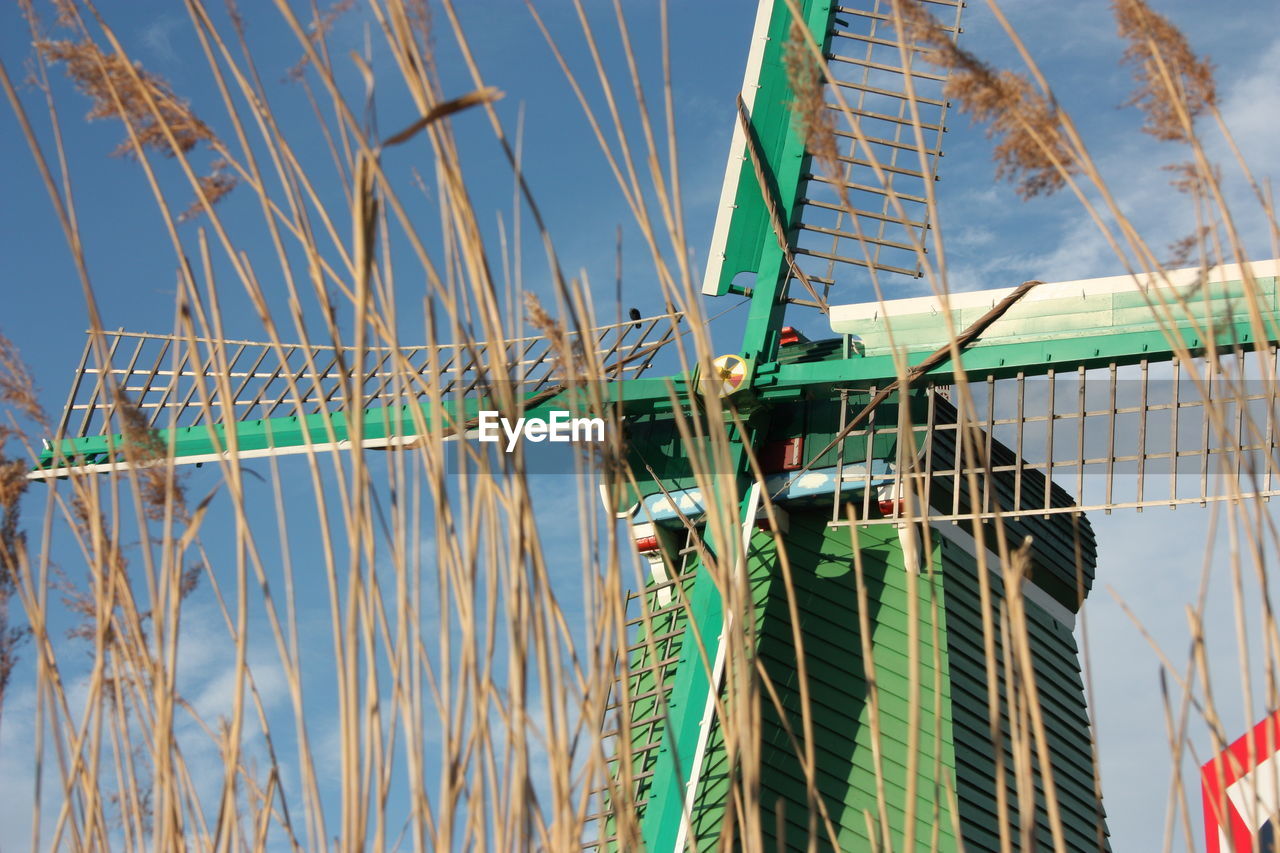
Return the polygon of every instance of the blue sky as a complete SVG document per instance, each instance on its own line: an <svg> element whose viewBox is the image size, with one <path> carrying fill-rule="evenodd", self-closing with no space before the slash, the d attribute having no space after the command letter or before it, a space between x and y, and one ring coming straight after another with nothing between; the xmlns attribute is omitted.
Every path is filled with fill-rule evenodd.
<svg viewBox="0 0 1280 853"><path fill-rule="evenodd" d="M1094 517L1101 552L1098 587L1086 608L1107 808L1116 851L1148 849L1156 827L1163 827L1168 770L1155 658L1105 588L1111 585L1180 662L1188 640L1183 606L1193 602L1203 562L1222 568L1229 543L1205 550L1210 513L1186 508ZM521 125L526 169L566 269L590 276L601 315L612 314L615 228L624 226L624 305L652 309L661 304L641 242L578 108L524 4L512 0L469 0L459 5L486 81L507 93L498 110L510 132ZM1123 105L1131 85L1106 3L1012 0L1003 7L1082 131L1122 206L1156 246L1170 244L1193 227L1161 167L1180 158L1174 146L1158 146L1136 131L1141 120ZM988 139L953 111L938 185L954 289L1009 286L1030 277L1060 281L1118 272L1115 261L1074 200L1065 196L1021 202L1008 186L995 183ZM107 156L123 136L117 123L80 121L88 106L54 71L88 261L108 328L163 331L172 327L175 261L136 163ZM83 342L86 314L61 232L12 114L0 111L0 259L0 285L6 292L0 330L17 344L38 379L47 408L58 410ZM672 49L686 223L699 268L714 216L754 8L746 0L673 3ZM1217 69L1223 111L1254 170L1264 179L1280 173L1280 84L1280 12L1274 3L1240 0L1212 3L1152 2L1186 31L1195 50L1211 57ZM219 103L180 4L139 0L105 11L121 39L147 67L161 75L221 132L226 132ZM311 121L297 85L278 82L299 53L269 4L243 3L263 75L285 124ZM511 178L477 111L455 121L479 210L492 212L484 225L494 235L499 214L511 226ZM1258 699L1247 709L1229 687L1236 661L1230 596L1221 570L1211 585L1208 614L1225 688L1217 692L1230 730L1242 732L1264 711ZM962 44L1001 66L1018 61L984 3L974 2L967 13ZM590 83L591 71L568 2L537 3L550 28L563 37L571 63ZM22 77L29 39L13 3L0 10L0 53L12 77ZM251 197L242 191L225 200L223 211L250 253L268 251ZM384 137L415 118L411 106L394 83L379 90L376 119ZM442 16L437 19L439 61L447 95L470 89ZM330 41L336 56L363 49L365 26L359 13L341 18ZM256 337L257 330L245 302L228 287L229 334ZM647 0L626 6L638 40L656 31L657 4ZM547 292L538 245L525 234L526 285ZM1259 221L1245 217L1241 225L1257 258L1273 256ZM406 330L419 320L421 300L402 282ZM394 168L407 179L415 160L408 145L395 153ZM716 327L717 340L732 341L737 333L732 314ZM1226 163L1227 184L1244 209L1244 188ZM613 71L624 74L612 36L603 41ZM26 91L27 104L48 141L35 92ZM302 152L322 165L327 157L319 138ZM374 52L374 70L393 79L388 59ZM568 556L578 547L574 535L556 544ZM414 212L429 219L433 202L421 198ZM1210 151L1225 161L1226 147L1211 141ZM652 76L657 55L641 57ZM281 290L266 282L269 293L282 305ZM171 164L161 164L167 181L176 178ZM596 19L608 31L608 15Z"/></svg>

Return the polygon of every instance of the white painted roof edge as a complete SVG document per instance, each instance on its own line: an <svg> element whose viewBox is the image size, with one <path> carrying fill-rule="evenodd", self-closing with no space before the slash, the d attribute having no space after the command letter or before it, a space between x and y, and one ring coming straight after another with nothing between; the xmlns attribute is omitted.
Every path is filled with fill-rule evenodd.
<svg viewBox="0 0 1280 853"><path fill-rule="evenodd" d="M1027 302L1063 298L1076 295L1086 298L1090 295L1130 292L1148 288L1153 280L1158 280L1157 274L1143 273L1135 276L1125 275L1043 284L1035 288L1022 299ZM883 315L896 316L942 312L942 300L936 295L884 301L830 306L830 321L832 325L877 318ZM950 294L948 302L952 311L967 308L993 306L1016 288L1010 287ZM1197 267L1167 271L1163 274L1171 286L1178 287L1194 284L1202 270ZM1210 268L1209 281L1233 281L1242 279L1241 264L1229 264ZM1280 275L1280 258L1249 262L1254 277L1272 277Z"/></svg>
<svg viewBox="0 0 1280 853"><path fill-rule="evenodd" d="M727 242L742 165L745 160L745 135L735 107L733 129L725 176L717 209L717 214L709 247L708 258L702 286L702 294L717 295L719 281L725 258ZM741 93L749 115L752 111L759 86L759 78L773 4L772 0L761 0L758 6Z"/></svg>

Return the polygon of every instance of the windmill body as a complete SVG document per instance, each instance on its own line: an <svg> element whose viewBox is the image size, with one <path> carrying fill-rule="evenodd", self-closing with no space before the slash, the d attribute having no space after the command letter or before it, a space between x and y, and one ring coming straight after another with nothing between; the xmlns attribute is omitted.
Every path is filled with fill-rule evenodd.
<svg viewBox="0 0 1280 853"><path fill-rule="evenodd" d="M751 297L741 349L693 374L658 379L642 375L681 317L633 319L580 337L614 369L603 400L624 414L634 491L610 497L611 510L626 515L652 580L634 595L634 635L609 713L618 783L602 794L593 847L674 850L732 842L739 825L731 784L740 772L718 723L728 619L745 618L770 695L759 695L759 823L768 843L803 850L812 837L848 849L901 848L910 834L920 849L997 850L1010 837L1016 849L1106 850L1106 833L1073 628L1097 562L1086 510L1239 499L1240 490L1214 490L1209 471L1224 458L1266 460L1247 493L1272 495L1275 433L1207 429L1212 382L1199 400L1183 398L1180 370L1188 359L1225 352L1273 354L1278 339L1277 262L1008 290L1009 281L982 293L832 305L827 297L851 275L920 277L947 105L940 77L894 34L888 1L761 0L703 291ZM319 347L118 335L107 336L110 365L91 367L88 347L63 422L32 475L47 478L140 465L110 417L118 387L143 410L174 461L204 462L325 449L403 446L441 424L463 437L486 400L482 364L499 356L520 367L526 414L581 403L555 373L549 344L533 340L494 342L477 352L348 353ZM794 116L796 67L812 42L828 68L822 108L855 121L836 131L838 175L820 169ZM457 379L435 398L386 385L378 366L387 362ZM705 558L737 559L751 602L737 614L727 609ZM688 424L729 431L728 467L706 471ZM828 313L832 338L809 341L785 323L794 308ZM1026 625L1027 648L1015 651L993 612ZM708 511L728 505L738 521L729 533L707 530ZM958 35L961 2L931 0L949 16L936 26ZM1019 772L1017 754L1039 735L1039 761ZM358 412L335 404L354 390L369 405ZM973 392L953 405L946 389L960 379ZM1269 386L1240 404L1275 407ZM1122 367L1139 377L1122 386Z"/></svg>
<svg viewBox="0 0 1280 853"><path fill-rule="evenodd" d="M772 412L766 437L758 446L768 483L779 484L808 463L812 489L777 489L777 539L762 512L750 538L746 568L754 603L756 652L778 696L761 699L762 822L774 840L802 849L815 829L799 749L804 748L796 637L804 651L818 788L842 849L861 849L869 843L863 811L878 813L877 788L883 786L890 823L901 828L911 790L919 840L940 834L943 849L959 849L953 826L959 826L966 849L999 849L996 800L997 761L992 752L979 571L987 571L989 592L999 608L1006 582L996 553L994 524L983 525L988 549L980 569L973 524L909 525L895 522L896 402L878 412L891 425L878 435L860 434L816 458L804 455L827 446L839 431L840 406L827 399L778 405ZM1040 702L1053 727L1054 777L1072 849L1096 849L1106 830L1093 782L1091 741L1073 629L1076 612L1092 582L1095 554L1092 532L1083 514L1014 517L1000 523L1007 541L1032 540L1030 570L1019 591L1031 631ZM681 724L680 669L700 666L680 598L691 600L699 576L697 553L684 546L682 519L699 518L700 499L675 455L660 469L653 464L671 444L670 421L655 417L648 432L634 442L639 470L662 470L660 489L635 512L663 531L637 542L654 565L655 584L648 592L653 642L648 642L642 624L626 671L631 695L628 745L632 772L642 779L635 793L646 817L664 801L663 748L672 748L668 727ZM721 842L732 768L714 727L706 739L689 831L710 848ZM872 461L844 464L843 507L880 522L863 527L833 524L833 497L841 449L849 460L864 456L871 445ZM941 471L954 465L956 432L938 429L919 435ZM1017 804L1007 707L996 697L1004 721L1006 798ZM922 424L929 408L954 420L954 410L939 394L909 398ZM949 503L955 485L940 473L933 481L933 512ZM786 551L797 610L791 611L778 549ZM1005 505L1012 499L1012 476L990 482ZM1052 844L1047 814L1036 814L1038 843ZM1043 498L1045 480L1028 476L1027 497ZM1055 506L1075 506L1064 489L1048 487ZM1008 813L1014 832L1019 818L1016 806Z"/></svg>
<svg viewBox="0 0 1280 853"><path fill-rule="evenodd" d="M703 292L748 295L752 299L741 355L755 362L754 381L735 406L752 413L739 428L779 509L764 524L756 500L745 500L741 515L756 657L772 690L760 700L760 823L768 843L801 850L815 838L846 849L901 848L910 836L931 849L999 850L1011 838L1015 848L1109 849L1073 627L1097 566L1093 535L1083 510L1086 469L1101 508L1119 507L1116 472L1136 473L1136 508L1160 500L1145 485L1156 470L1169 477L1168 504L1215 499L1205 484L1214 454L1272 454L1270 438L1183 450L1178 357L1269 347L1277 339L1276 263L986 291L944 300L931 297L831 307L826 301L843 265L869 272L876 285L892 275L919 276L946 107L940 82L892 32L891 4L761 3ZM645 847L662 850L733 843L731 777L740 771L716 730L712 697L723 689L720 658L689 640L727 634L728 620L681 534L718 495L690 475L671 420L633 421L634 472L649 472L651 489L632 510L654 569L655 588L644 603L660 620L644 620L624 676L622 765L640 780L620 807L640 809ZM850 131L836 136L839 173L821 170L801 139L805 93L793 91L806 38L820 48L825 65L825 108L845 115ZM782 324L788 305L824 310L841 339L808 343ZM1026 667L1015 673L993 615L1013 611L1027 626ZM986 412L956 413L943 388L959 374L985 390ZM1013 742L1029 742L1028 701L1043 718L1035 765L1015 773ZM1074 378L1073 447L1064 453L1058 386ZM1173 364L1172 399L1156 401L1149 372L1162 362ZM1194 498L1179 491L1179 463L1190 455L1202 478ZM1124 400L1117 371L1136 367L1140 400ZM995 552L1010 554L1021 544L1024 566L1008 573ZM1110 395L1102 412L1091 408L1087 379ZM962 3L941 3L955 17L937 26L955 37ZM615 819L599 844L628 846ZM1062 469L1076 475L1076 497L1053 481ZM1043 380L1029 404L1028 378ZM1011 678L1033 697L1017 699ZM1273 404L1266 388L1251 403Z"/></svg>

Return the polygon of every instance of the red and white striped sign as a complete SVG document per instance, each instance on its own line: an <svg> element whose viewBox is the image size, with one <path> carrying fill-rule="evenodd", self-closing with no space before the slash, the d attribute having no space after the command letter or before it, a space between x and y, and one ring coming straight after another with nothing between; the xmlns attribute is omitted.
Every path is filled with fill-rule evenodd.
<svg viewBox="0 0 1280 853"><path fill-rule="evenodd" d="M1209 853L1273 853L1277 850L1275 836L1280 827L1276 825L1276 816L1280 811L1280 710L1265 719L1212 760L1203 765L1201 771L1206 830L1206 848Z"/></svg>

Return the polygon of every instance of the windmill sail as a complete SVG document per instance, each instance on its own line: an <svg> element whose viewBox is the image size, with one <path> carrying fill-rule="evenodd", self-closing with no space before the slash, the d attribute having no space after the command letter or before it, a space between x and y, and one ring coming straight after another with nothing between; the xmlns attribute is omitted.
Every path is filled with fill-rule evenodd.
<svg viewBox="0 0 1280 853"><path fill-rule="evenodd" d="M644 493L631 512L639 551L660 553L652 584L631 601L642 606L611 712L613 783L597 797L598 847L707 848L760 821L767 845L864 848L928 834L937 849L1108 849L1073 626L1098 562L1086 510L1196 503L1272 494L1277 323L1276 264L1043 286L1015 302L1007 291L829 307L833 286L921 274L946 111L944 83L891 28L894 4L877 0L833 6L765 1L758 14L702 292L752 297L742 352L757 363L736 407L752 412L749 477L788 519L777 537L754 534L744 547L752 659L775 691L758 699L762 726L745 733L759 760L759 790L735 791L738 766L725 719L709 714L713 699L735 702L718 669L731 620L698 557L736 552L729 542L676 549L681 532L703 537L705 517L725 506L687 469L670 415L638 413L629 420L633 467ZM825 60L821 113L838 117L825 144L800 85L797 29L821 47ZM836 339L813 342L782 328L787 302L828 308ZM1028 702L1053 719L1053 737L1029 759L1014 753ZM1006 638L983 645L1014 612L1028 633L1022 652L1011 652ZM929 3L954 16L938 26L954 39L963 2ZM897 388L902 361L933 366ZM735 815L736 797L758 797L759 814ZM1026 655L1020 675L1009 669L1010 654ZM747 531L757 518L744 502L740 519ZM956 342L981 317L975 336ZM950 385L967 383L952 402ZM911 660L934 662L926 674Z"/></svg>
<svg viewBox="0 0 1280 853"><path fill-rule="evenodd" d="M1073 624L1098 566L1088 510L1207 502L1278 493L1275 417L1280 264L1042 286L1009 307L1007 291L829 306L833 287L921 274L946 114L944 82L894 30L891 0L761 0L703 291L752 295L741 349L717 359L700 352L703 373L638 379L676 332L677 315L606 326L560 344L534 337L457 347L357 350L116 333L85 352L59 432L32 477L128 467L124 423L140 421L177 462L245 456L409 443L428 421L460 433L498 365L527 402L564 387L566 357L590 354L612 380L626 429L628 523L650 575L627 600L626 641L603 649L618 669L599 734L604 762L596 762L586 846L607 849L699 850L746 837L765 846L912 849L926 837L933 850L1108 850ZM789 305L800 301L829 311L834 337L813 342L782 326ZM946 15L943 33L958 35L961 0L923 0ZM1031 707L1051 722L1031 747ZM812 43L825 57L819 70L804 65Z"/></svg>
<svg viewBox="0 0 1280 853"><path fill-rule="evenodd" d="M936 180L948 105L941 91L946 80L921 59L922 45L900 45L890 0L849 0L829 10L816 4L806 7L814 41L822 47L831 81L821 86L822 105L798 106L792 79L808 61L804 42L791 36L791 18L784 4L760 4L741 96L776 189L798 268L826 294L834 285L865 282L871 274L921 276L920 254L927 250L931 185ZM725 294L741 273L769 275L767 247L773 239L760 184L749 155L746 129L739 122L735 126L702 291L710 295ZM946 21L938 24L950 39L958 36L962 1L930 0ZM801 123L824 127L808 133L823 136L823 154L817 157Z"/></svg>
<svg viewBox="0 0 1280 853"><path fill-rule="evenodd" d="M1280 339L1277 288L1278 261L1206 270L1178 270L1155 276L1124 276L1037 286L953 361L928 375L918 408L907 423L879 421L851 431L841 449L846 458L861 459L877 434L887 455L874 484L866 463L844 475L865 490L911 491L919 497L919 512L936 521L970 521L998 517L1195 504L1276 494L1279 487L1276 424L1276 339ZM945 306L933 296L832 308L832 329L860 336L861 356L828 365L843 379L844 420L869 401L868 389L889 384L895 344L911 362L938 348L1006 292L998 290L952 295ZM973 406L959 413L939 390L963 371ZM971 500L965 482L970 474L990 479L979 501ZM1075 497L1065 503L1048 487L1052 480ZM979 438L969 453L961 452L966 430ZM877 519L866 496L863 523L893 520ZM899 441L906 430L917 440Z"/></svg>
<svg viewBox="0 0 1280 853"><path fill-rule="evenodd" d="M524 396L548 392L563 380L562 354L546 335L463 345L345 348L314 344L219 340L118 331L102 334L108 364L96 364L93 340L87 340L59 426L57 443L48 443L31 477L60 476L70 466L82 471L111 470L124 464L119 437L121 410L139 414L147 429L160 430L166 444L172 430L176 462L189 463L215 460L225 454L227 426L236 425L243 457L347 446L350 431L337 415L355 398L368 416L364 431L367 446L386 446L411 438L416 427L405 406L426 404L431 394L446 399L483 393L496 360L502 360ZM594 328L582 335L568 334L564 344L577 353L591 352L607 378L618 380L639 377L651 366L660 349L675 338L681 315L663 315Z"/></svg>

